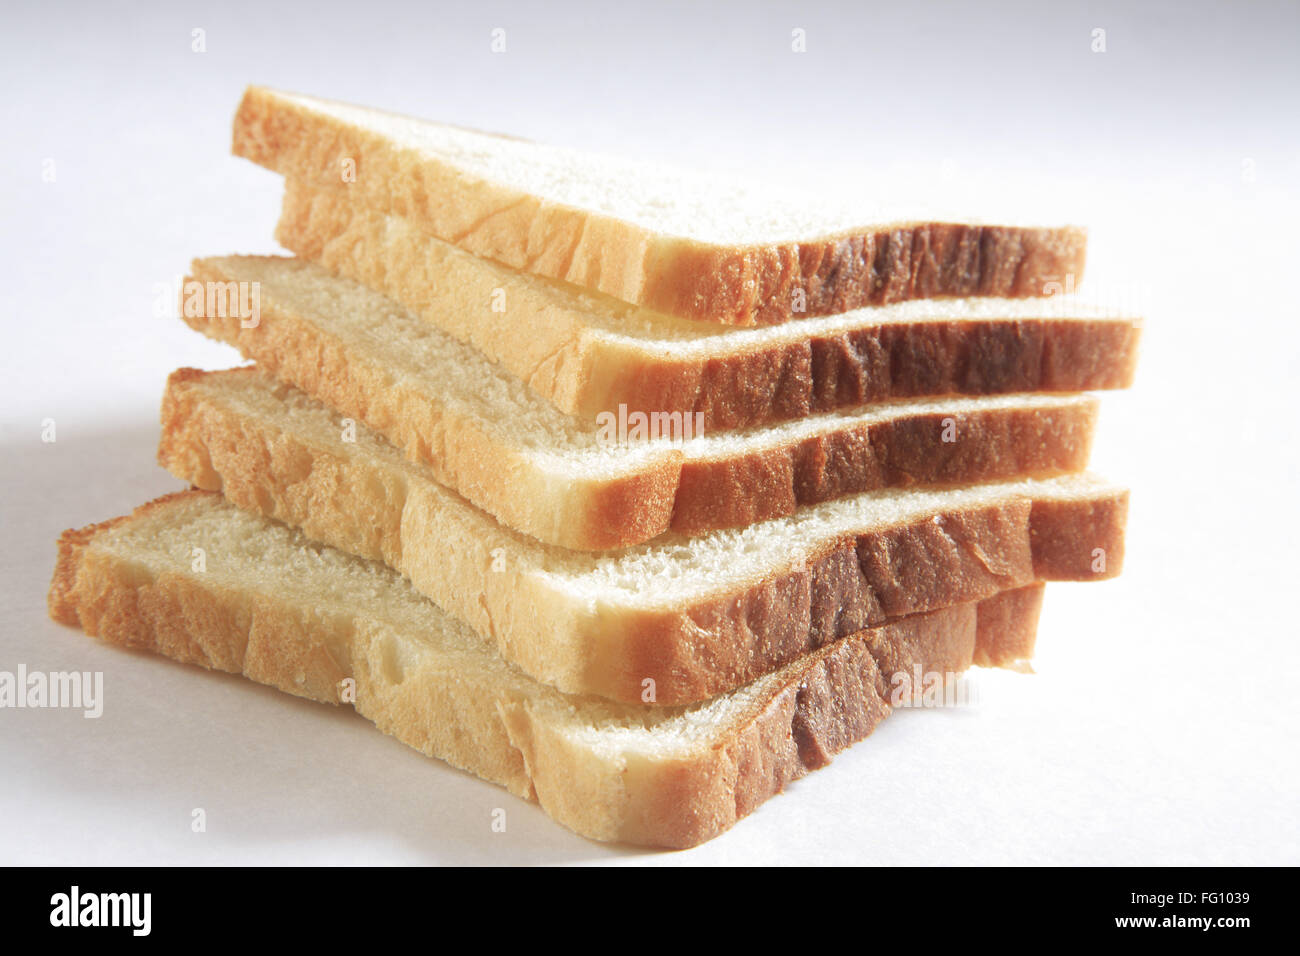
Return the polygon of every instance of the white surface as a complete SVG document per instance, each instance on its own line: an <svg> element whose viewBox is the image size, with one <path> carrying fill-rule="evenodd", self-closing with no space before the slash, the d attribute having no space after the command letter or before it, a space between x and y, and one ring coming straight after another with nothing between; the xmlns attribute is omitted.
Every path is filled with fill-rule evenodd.
<svg viewBox="0 0 1300 956"><path fill-rule="evenodd" d="M475 13L345 3L293 18L250 3L91 6L58 14L43 3L0 13L3 341L0 363L0 475L3 515L0 670L103 670L107 702L98 721L71 711L0 710L0 862L90 863L637 862L653 863L1298 863L1295 553L1297 473L1297 195L1295 7L1084 7L918 8L911 4L704 15L676 5L633 16L605 3L580 16L488 6ZM1105 402L1096 466L1134 488L1127 571L1116 583L1049 587L1036 676L978 674L981 703L968 710L897 713L861 744L707 846L683 854L647 854L589 844L503 792L415 754L356 718L229 678L103 647L45 619L44 596L59 531L119 514L179 484L153 465L157 401L172 367L233 365L235 354L152 312L158 284L171 281L194 255L272 251L278 178L228 154L230 118L245 82L260 82L558 142L754 173L845 176L867 189L902 174L1001 202L1008 213L1091 226L1090 281L1149 314L1138 387ZM490 29L507 28L507 54L488 52ZM793 26L808 30L808 53L788 52ZM1088 51L1093 27L1107 28L1107 53ZM190 52L192 28L206 29L207 53ZM190 832L194 807L207 810L207 833ZM495 807L507 809L507 832L489 829ZM45 418L57 421L57 442L39 440ZM56 182L41 181L44 160L55 160Z"/></svg>

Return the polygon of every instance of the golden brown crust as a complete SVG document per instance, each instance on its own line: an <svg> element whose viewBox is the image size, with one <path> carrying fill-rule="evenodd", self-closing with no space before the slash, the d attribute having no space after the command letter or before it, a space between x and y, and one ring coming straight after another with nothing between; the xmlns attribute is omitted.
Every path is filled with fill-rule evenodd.
<svg viewBox="0 0 1300 956"><path fill-rule="evenodd" d="M740 326L781 323L799 317L840 313L858 307L933 296L1040 296L1067 277L1082 278L1087 234L1074 226L1052 229L917 223L865 228L859 233L765 245L715 245L676 239L603 215L544 202L505 186L472 179L365 130L288 103L268 90L249 88L234 121L232 152L319 188L351 189L374 208L408 218L436 237L514 268L585 286L623 300L682 317ZM341 172L344 159L354 163L355 178L344 186Z"/></svg>
<svg viewBox="0 0 1300 956"><path fill-rule="evenodd" d="M639 703L646 678L656 683L656 704L688 703L722 693L849 633L892 617L978 599L1047 578L1039 572L1037 551L1051 554L1042 571L1072 573L1080 559L1069 548L1106 548L1114 557L1094 579L1119 573L1125 521L1119 492L1105 491L1040 512L1027 498L955 509L823 543L804 565L782 568L709 597L643 610L616 602L595 608L552 582L539 546L478 520L470 507L451 508L435 488L426 490L369 456L346 456L231 410L228 405L184 384L189 378L169 383L158 461L182 479L225 494L234 504L302 528L310 536L345 551L387 563L409 577L416 588L496 643L501 653L530 674L567 691L594 694ZM213 382L260 375L256 370L210 373Z"/></svg>
<svg viewBox="0 0 1300 956"><path fill-rule="evenodd" d="M1129 491L1116 491L1111 494L1087 501L1034 501L1030 530L1034 556L1034 574L1041 580L1066 581L1084 581L1099 580L1114 576L1123 563L1125 538L1123 532L1127 519Z"/></svg>
<svg viewBox="0 0 1300 956"><path fill-rule="evenodd" d="M151 512L168 507L171 502L192 495L193 491L181 491L162 496L138 507L129 515L121 516L77 529L66 529L57 540L57 551L51 586L47 598L47 606L51 618L65 624L78 625L78 604L74 597L76 578L86 546L97 536L116 527L148 516ZM193 369L183 369L187 376L191 373L204 374Z"/></svg>
<svg viewBox="0 0 1300 956"><path fill-rule="evenodd" d="M1086 467L1097 415L1097 402L1066 407L927 412L845 428L732 457L709 460L687 459L683 464L674 505L671 530L689 534L749 524L794 513L797 508L858 493L893 487L972 484L1022 477L1045 477L1080 471ZM952 442L942 440L949 429Z"/></svg>
<svg viewBox="0 0 1300 956"><path fill-rule="evenodd" d="M655 679L661 705L701 700L741 685L827 643L886 620L984 598L1004 590L1025 587L1035 581L1034 560L1027 531L1031 502L1017 500L910 520L900 525L831 541L805 565L773 572L759 581L715 598L698 600L686 606L651 612L629 611L619 647L622 670L613 689L596 691L624 701L635 700L645 676ZM1075 517L1067 510L1056 513L1057 528L1068 534Z"/></svg>
<svg viewBox="0 0 1300 956"><path fill-rule="evenodd" d="M630 767L629 806L618 836L622 841L681 848L697 845L719 835L771 797L782 792L787 784L829 764L834 755L868 736L891 710L879 687L886 682L876 655L910 655L903 646L933 627L942 629L944 642L958 649L969 642L973 609L967 607L925 616L933 621L892 623L878 630L855 635L812 654L790 670L789 678L753 709L753 717L729 729L719 745L669 767ZM655 787L636 786L652 771L657 782Z"/></svg>
<svg viewBox="0 0 1300 956"><path fill-rule="evenodd" d="M56 561L50 589L47 598L48 611L51 618L64 624L77 625L76 606L71 597L75 584L75 576L82 550L99 529L128 519L124 517L80 529L68 529L62 533L57 543Z"/></svg>
<svg viewBox="0 0 1300 956"><path fill-rule="evenodd" d="M978 605L977 638L972 663L982 667L995 667L1029 671L1035 645L1044 587L1036 586L1002 592L993 599L983 601Z"/></svg>
<svg viewBox="0 0 1300 956"><path fill-rule="evenodd" d="M1074 392L1128 388L1134 380L1141 326L1131 319L1040 318L1032 319L989 318L909 323L864 323L860 327L701 357L628 354L597 338L584 340L561 379L528 380L533 389L568 413L583 415L624 404L630 410L670 410L702 415L706 429L740 428L793 419L891 399L1028 392ZM424 295L396 269L381 278L367 259L367 240L348 232L348 243L322 245L314 252L281 222L280 239L287 248L334 271L379 289L428 321L431 314L421 304ZM495 351L494 358L519 376L528 375L508 349ZM578 378L582 360L604 373ZM482 338L474 344L488 353L495 349L491 339ZM562 349L563 339L550 343Z"/></svg>
<svg viewBox="0 0 1300 956"><path fill-rule="evenodd" d="M917 223L816 240L760 247L712 247L694 243L653 242L641 294L636 303L670 315L742 326L776 324L800 318L839 314L855 309L921 298L987 296L1008 298L1043 296L1070 276L1081 280L1085 261L1086 231L1075 227L1052 229L940 223ZM614 279L594 287L615 297L626 284ZM517 261L504 261L513 268L528 268ZM574 282L572 275L547 275ZM803 302L803 310L792 309L794 302Z"/></svg>
<svg viewBox="0 0 1300 956"><path fill-rule="evenodd" d="M699 414L708 430L747 427L894 398L1043 391L1068 392L1128 387L1133 380L1140 329L1131 319L1098 318L972 319L885 324L864 315L861 323L837 332L791 337L743 348L724 344L683 357L666 348L647 351L609 340L572 315L540 306L527 312L528 339L520 340L520 317L449 306L438 275L408 242L392 240L383 217L363 208L336 190L314 190L290 179L276 238L295 254L384 293L421 318L479 349L564 412L588 418L623 405L630 412ZM475 289L472 301L483 299L497 280L476 276L485 289Z"/></svg>
<svg viewBox="0 0 1300 956"><path fill-rule="evenodd" d="M920 615L846 637L806 656L769 681L763 697L742 708L705 744L671 757L629 755L613 762L564 734L541 708L507 687L465 686L445 669L429 668L394 675L385 661L385 645L394 635L369 626L364 607L343 619L321 618L250 588L219 586L180 567L149 573L125 558L94 550L94 539L102 530L141 516L128 517L66 534L56 575L61 605L59 617L108 642L150 650L181 661L237 674L300 696L335 704L343 677L356 679L356 709L386 732L419 749L538 802L559 822L588 837L663 847L688 847L715 837L795 779L828 763L834 754L869 734L890 709L883 695L893 669L958 672L968 667L976 644L977 609L971 604ZM1018 627L1016 608L1033 604L1033 595L1014 592L983 602L979 608ZM149 510L207 493L194 491L150 503Z"/></svg>

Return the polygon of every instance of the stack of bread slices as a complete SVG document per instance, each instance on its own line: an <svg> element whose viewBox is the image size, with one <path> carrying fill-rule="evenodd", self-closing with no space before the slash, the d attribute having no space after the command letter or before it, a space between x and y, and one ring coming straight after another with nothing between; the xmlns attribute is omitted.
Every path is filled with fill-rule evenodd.
<svg viewBox="0 0 1300 956"><path fill-rule="evenodd" d="M233 151L286 177L278 239L296 258L236 256L196 260L179 305L190 327L236 347L254 366L172 374L163 399L159 463L193 488L147 504L128 516L63 535L50 599L51 615L105 639L246 677L316 701L348 704L401 741L538 802L554 819L590 838L678 848L705 841L875 727L918 673L953 680L968 666L1021 666L1032 652L1044 581L1103 580L1121 569L1127 492L1086 472L1099 391L1131 383L1139 323L1052 292L1082 273L1083 231L910 220L789 202L730 183L253 87L236 113Z"/></svg>

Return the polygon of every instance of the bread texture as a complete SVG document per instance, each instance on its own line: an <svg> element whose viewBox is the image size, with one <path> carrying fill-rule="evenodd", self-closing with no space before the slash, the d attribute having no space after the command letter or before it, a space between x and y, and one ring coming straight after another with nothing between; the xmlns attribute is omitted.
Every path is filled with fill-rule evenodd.
<svg viewBox="0 0 1300 956"><path fill-rule="evenodd" d="M501 654L537 679L571 692L645 703L647 687L659 705L695 702L735 688L840 637L895 617L980 599L1041 580L1099 580L1120 573L1128 492L1088 475L927 491L889 491L853 496L801 509L793 516L691 537L673 534L633 548L594 555L551 546L509 529L446 488L362 425L350 436L336 412L255 370L208 374L184 370L173 375L164 402L159 462L177 477L258 513L303 529L311 538L399 570L419 590L495 644Z"/></svg>
<svg viewBox="0 0 1300 956"><path fill-rule="evenodd" d="M215 495L191 490L159 499L122 518L63 534L48 602L52 617L108 642L153 652L193 665L238 674L303 698L334 704L346 701L388 735L537 803L559 823L591 839L670 848L689 847L714 838L797 778L830 762L833 755L872 732L914 672L951 678L966 668L979 648L999 643L990 622L1032 632L1041 598L1041 585L899 620L846 636L728 695L690 707L646 708L563 694L525 676L466 628L423 599L390 569L311 543L296 531L236 509ZM196 570L194 548L203 549L205 565Z"/></svg>
<svg viewBox="0 0 1300 956"><path fill-rule="evenodd" d="M259 316L254 325L216 296L185 296L181 311L191 327L234 345L264 368L383 435L444 483L505 523L548 543L584 550L602 550L638 544L671 530L687 533L737 526L792 513L797 507L878 488L952 484L1062 474L1086 467L1097 410L1096 400L1076 395L989 396L900 402L816 416L780 425L716 433L697 430L698 421L661 416L639 418L613 412L592 422L561 414L469 346L430 329L375 292L299 260L267 257L234 257L195 261L188 289L259 287Z"/></svg>
<svg viewBox="0 0 1300 956"><path fill-rule="evenodd" d="M861 307L936 296L1042 296L1067 276L1082 277L1087 235L1078 227L1042 228L901 219L887 211L844 214L842 205L808 196L796 201L774 190L747 189L737 182L531 143L254 86L247 91L234 119L233 152L312 186L346 190L376 210L403 216L434 237L515 269L584 287L667 315L740 326L782 323L796 317L835 314Z"/></svg>
<svg viewBox="0 0 1300 956"><path fill-rule="evenodd" d="M708 430L751 426L895 398L1044 391L1070 392L1126 387L1133 378L1140 321L1066 296L1034 300L972 298L916 301L757 329L710 327L631 308L611 299L498 266L426 235L402 218L375 212L346 191L312 189L290 179L276 238L292 252L383 293L429 324L475 347L561 410L587 419L624 405L630 412L699 414Z"/></svg>

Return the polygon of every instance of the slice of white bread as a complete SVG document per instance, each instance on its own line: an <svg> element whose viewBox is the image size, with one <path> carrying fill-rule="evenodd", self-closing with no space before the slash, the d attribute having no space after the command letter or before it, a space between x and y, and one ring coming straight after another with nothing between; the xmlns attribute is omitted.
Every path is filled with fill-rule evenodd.
<svg viewBox="0 0 1300 956"><path fill-rule="evenodd" d="M1032 645L1042 586L1004 593L984 601L906 618L838 640L730 694L688 708L644 708L561 694L512 668L471 631L438 610L389 569L309 542L300 533L238 510L211 493L183 492L146 504L127 517L63 534L49 598L50 616L107 641L240 675L305 698L335 704L351 698L357 711L402 742L537 802L556 820L588 838L665 847L688 847L717 836L797 777L828 764L832 755L869 734L914 673L948 675L962 671L987 645ZM196 571L195 548L203 549L204 568Z"/></svg>
<svg viewBox="0 0 1300 956"><path fill-rule="evenodd" d="M791 196L784 192L753 189L733 179L692 174L645 163L587 154L258 87L248 89L234 121L233 152L279 172L319 186L346 189L377 210L403 215L434 236L511 267L584 287L670 315L737 325L780 323L795 316L837 314L860 306L935 296L1042 296L1051 284L1082 275L1087 237L1080 228L1030 228L915 220L916 208L855 210L842 194Z"/></svg>
<svg viewBox="0 0 1300 956"><path fill-rule="evenodd" d="M427 464L435 477L502 521L545 542L583 550L619 548L646 541L672 529L687 533L740 525L792 513L797 507L880 487L963 483L1067 473L1086 466L1096 414L1096 400L1085 396L1032 395L923 400L828 414L741 432L697 433L690 419L648 418L660 437L635 440L636 419L614 413L599 422L568 417L542 401L472 348L426 327L377 293L300 260L266 257L197 260L182 313L191 327L236 346L263 367L347 415L366 423L416 460ZM257 285L260 312L256 326L200 290Z"/></svg>
<svg viewBox="0 0 1300 956"><path fill-rule="evenodd" d="M1120 572L1127 491L1089 476L966 487L947 491L883 492L846 498L799 510L794 516L689 538L675 534L619 553L591 554L549 546L510 530L447 489L361 425L350 435L336 412L252 369L208 374L185 370L173 376L164 401L159 463L178 477L207 490L221 491L235 504L301 528L316 540L396 568L422 592L496 644L501 654L536 678L565 690L637 703L651 687L657 704L690 703L735 688L839 637L894 617L979 599L1038 580L1096 580Z"/></svg>
<svg viewBox="0 0 1300 956"><path fill-rule="evenodd" d="M892 398L940 395L1123 388L1132 383L1140 321L1070 296L1031 300L981 299L922 300L758 329L717 328L632 309L612 300L496 265L427 236L405 220L370 210L349 191L313 190L289 180L276 237L288 249L389 296L429 324L477 348L561 410L588 418L623 405L632 411L701 414L708 429L743 427Z"/></svg>

